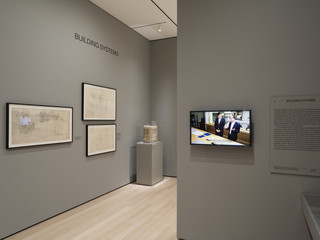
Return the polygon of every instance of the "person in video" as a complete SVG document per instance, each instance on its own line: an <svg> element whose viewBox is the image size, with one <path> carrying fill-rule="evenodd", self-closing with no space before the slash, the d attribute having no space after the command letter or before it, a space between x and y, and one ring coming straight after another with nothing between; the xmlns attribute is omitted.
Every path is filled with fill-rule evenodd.
<svg viewBox="0 0 320 240"><path fill-rule="evenodd" d="M232 114L230 117L230 121L228 126L227 129L229 131L228 134L228 139L235 141L237 141L237 137L239 132L240 132L240 124L235 120L235 116Z"/></svg>
<svg viewBox="0 0 320 240"><path fill-rule="evenodd" d="M217 118L215 120L215 126L214 124L215 130L215 134L222 137L223 135L224 128L225 124L225 120L226 119L222 118L222 115L219 111Z"/></svg>

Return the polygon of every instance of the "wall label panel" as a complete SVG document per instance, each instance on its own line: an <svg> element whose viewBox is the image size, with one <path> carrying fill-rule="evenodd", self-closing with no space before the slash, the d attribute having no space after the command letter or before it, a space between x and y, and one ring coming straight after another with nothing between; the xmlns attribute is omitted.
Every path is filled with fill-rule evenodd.
<svg viewBox="0 0 320 240"><path fill-rule="evenodd" d="M285 97L272 97L271 102L271 152L270 156L271 168L271 172L287 173L305 175L320 176L320 96L287 96Z"/></svg>
<svg viewBox="0 0 320 240"><path fill-rule="evenodd" d="M89 38L84 36L77 33L74 34L75 39L94 47L103 51L111 54L117 56L119 56L119 51L113 49L100 43Z"/></svg>

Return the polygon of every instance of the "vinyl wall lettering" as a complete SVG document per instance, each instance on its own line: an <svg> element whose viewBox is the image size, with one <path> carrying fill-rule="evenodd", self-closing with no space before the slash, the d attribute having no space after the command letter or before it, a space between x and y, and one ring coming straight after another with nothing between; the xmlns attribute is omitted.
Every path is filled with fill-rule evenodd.
<svg viewBox="0 0 320 240"><path fill-rule="evenodd" d="M89 38L84 36L77 33L74 34L75 39L81 42L86 43L86 44L101 50L105 52L109 53L115 56L119 56L119 51L113 49L98 42Z"/></svg>

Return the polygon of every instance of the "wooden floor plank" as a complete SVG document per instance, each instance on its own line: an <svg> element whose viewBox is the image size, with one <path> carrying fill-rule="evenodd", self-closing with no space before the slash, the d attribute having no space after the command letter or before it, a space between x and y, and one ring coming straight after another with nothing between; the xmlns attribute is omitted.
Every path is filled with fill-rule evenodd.
<svg viewBox="0 0 320 240"><path fill-rule="evenodd" d="M7 240L100 240L176 240L176 229L177 219L176 215L177 207L177 179L173 178L165 177L163 181L153 186L146 186L135 184L130 184L64 213L5 239Z"/></svg>

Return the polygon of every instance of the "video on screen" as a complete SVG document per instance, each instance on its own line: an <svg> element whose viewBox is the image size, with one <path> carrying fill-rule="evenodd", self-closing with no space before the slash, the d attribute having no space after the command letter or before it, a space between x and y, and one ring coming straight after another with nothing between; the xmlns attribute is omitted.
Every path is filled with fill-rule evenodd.
<svg viewBox="0 0 320 240"><path fill-rule="evenodd" d="M251 110L226 110L222 111L190 111L190 145L204 145L227 146L233 146L240 147L251 146Z"/></svg>

